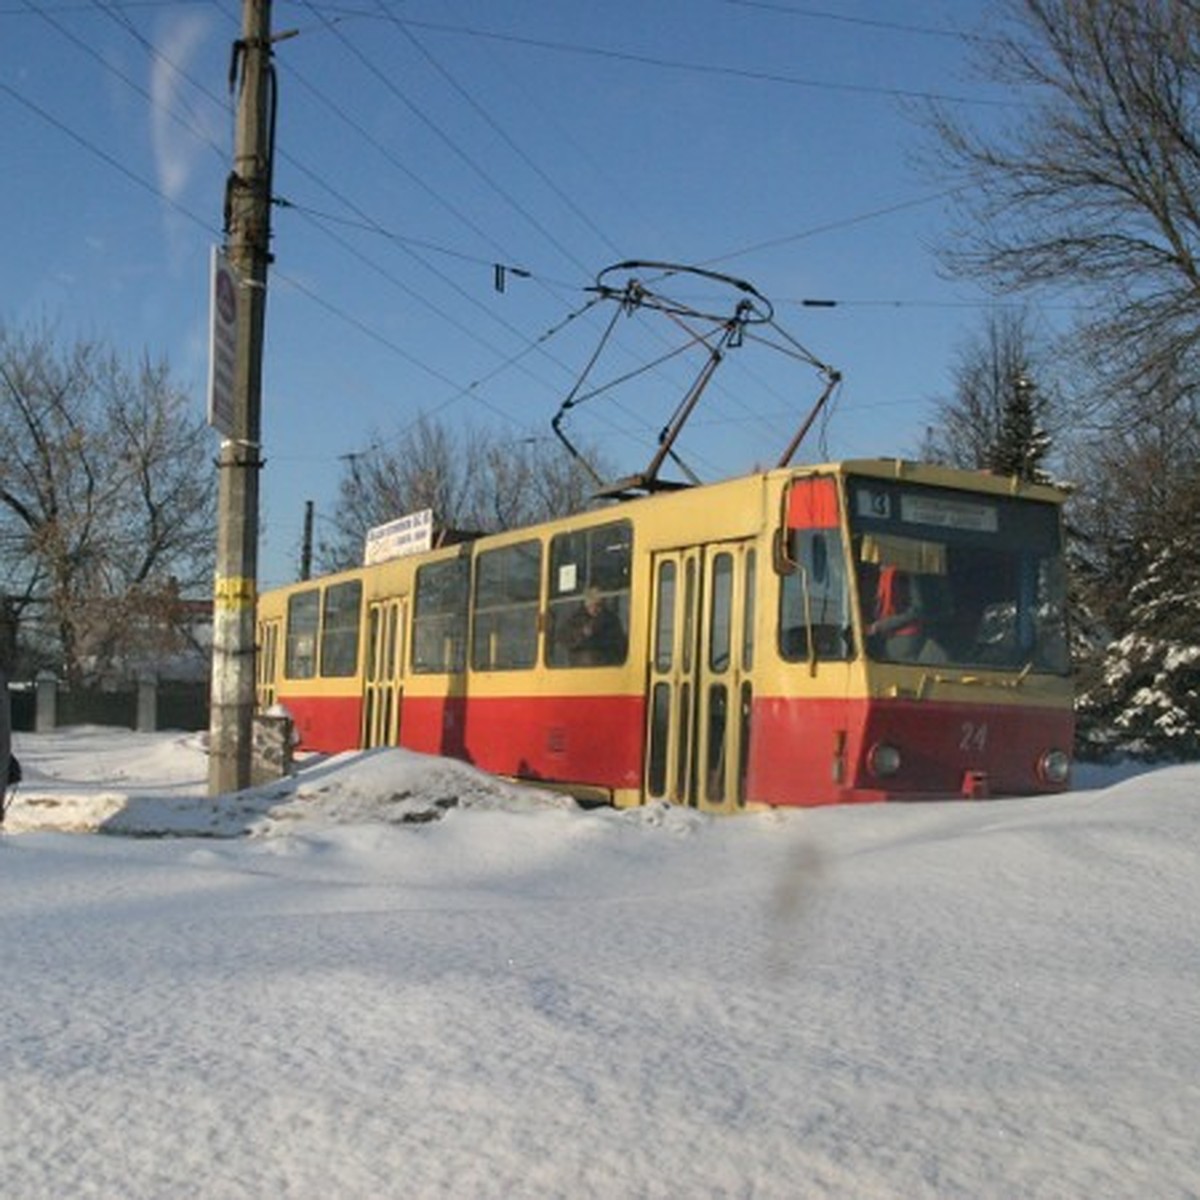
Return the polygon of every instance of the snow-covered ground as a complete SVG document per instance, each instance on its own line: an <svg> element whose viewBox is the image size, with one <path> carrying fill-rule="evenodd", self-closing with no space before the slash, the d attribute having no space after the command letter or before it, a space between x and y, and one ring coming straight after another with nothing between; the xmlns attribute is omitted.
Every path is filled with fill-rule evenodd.
<svg viewBox="0 0 1200 1200"><path fill-rule="evenodd" d="M200 738L84 729L15 738L26 773L0 843L0 1189L6 1197L855 1197L1200 1197L1200 766L1082 777L1076 792L1052 799L845 808L712 820L687 811L581 812L554 798L505 786L459 765L391 750L310 762L288 783L210 803Z"/></svg>

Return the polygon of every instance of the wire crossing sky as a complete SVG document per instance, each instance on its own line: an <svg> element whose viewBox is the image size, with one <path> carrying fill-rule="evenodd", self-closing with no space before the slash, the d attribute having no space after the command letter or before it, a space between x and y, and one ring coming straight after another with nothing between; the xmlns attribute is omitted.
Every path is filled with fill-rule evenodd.
<svg viewBox="0 0 1200 1200"><path fill-rule="evenodd" d="M845 378L834 409L797 458L911 454L918 446L959 344L977 327L989 298L973 286L940 278L932 248L948 236L949 193L919 162L921 105L932 99L967 107L978 122L1020 119L1014 99L976 81L969 66L986 33L982 0L914 0L902 9L880 0L817 5L749 0L403 0L274 3L279 94L264 390L263 587L295 577L305 501L329 516L346 458L397 437L423 413L518 440L551 436L550 423L598 343L607 316L586 309L597 275L622 260L686 263L743 278L772 303L778 324ZM219 240L234 133L228 66L241 19L235 0L160 3L0 0L0 117L11 185L0 194L5 269L0 280L0 319L13 328L50 324L64 341L99 337L130 358L165 356L202 411L207 369L208 251ZM705 480L771 464L814 398L810 372L757 355L751 341L727 357L680 447ZM589 403L572 429L624 472L638 470L698 364L668 359L623 398ZM636 333L617 348L613 374L666 354L661 335ZM687 303L711 302L698 275Z"/></svg>

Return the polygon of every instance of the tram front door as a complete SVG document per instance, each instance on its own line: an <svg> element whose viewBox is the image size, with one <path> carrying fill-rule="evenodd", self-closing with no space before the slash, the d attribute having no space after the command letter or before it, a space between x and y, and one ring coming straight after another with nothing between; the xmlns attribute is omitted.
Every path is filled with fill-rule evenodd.
<svg viewBox="0 0 1200 1200"><path fill-rule="evenodd" d="M398 745L403 684L404 642L406 602L403 597L370 603L368 610L366 658L364 682L362 744L365 748Z"/></svg>
<svg viewBox="0 0 1200 1200"><path fill-rule="evenodd" d="M647 796L721 812L744 805L746 766L748 760L754 643L755 551L751 542L715 544L658 554L653 561L652 619L648 673L648 722L644 785Z"/></svg>

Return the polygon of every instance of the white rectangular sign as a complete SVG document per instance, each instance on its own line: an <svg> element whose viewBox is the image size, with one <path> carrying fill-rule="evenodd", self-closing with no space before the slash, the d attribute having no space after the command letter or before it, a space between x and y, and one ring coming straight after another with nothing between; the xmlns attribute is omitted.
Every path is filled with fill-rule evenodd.
<svg viewBox="0 0 1200 1200"><path fill-rule="evenodd" d="M903 521L947 528L980 532L995 533L998 529L998 513L995 505L935 497L907 494L901 494L901 516Z"/></svg>
<svg viewBox="0 0 1200 1200"><path fill-rule="evenodd" d="M425 509L370 529L367 534L364 555L364 566L431 549L432 544L433 518L432 509Z"/></svg>
<svg viewBox="0 0 1200 1200"><path fill-rule="evenodd" d="M208 424L226 438L234 437L234 379L237 331L240 305L237 275L222 249L214 246L211 257L209 369L208 392Z"/></svg>

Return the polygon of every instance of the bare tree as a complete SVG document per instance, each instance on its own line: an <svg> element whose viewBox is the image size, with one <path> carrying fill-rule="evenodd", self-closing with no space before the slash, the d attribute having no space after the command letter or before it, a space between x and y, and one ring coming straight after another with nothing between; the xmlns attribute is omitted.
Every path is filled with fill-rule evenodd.
<svg viewBox="0 0 1200 1200"><path fill-rule="evenodd" d="M1050 448L1051 433L1048 427L1057 392L1045 363L1045 353L1025 311L1005 309L989 313L981 329L959 347L953 369L954 395L938 404L936 424L927 431L921 457L949 465L1015 475L1023 479L1044 481L1047 477L1042 464Z"/></svg>
<svg viewBox="0 0 1200 1200"><path fill-rule="evenodd" d="M19 336L0 326L0 581L8 611L74 681L119 666L129 667L185 631L180 609L187 590L211 585L214 495L208 431L202 417L191 412L191 401L172 383L166 365L144 362L133 371L98 344L84 341L62 350L48 330Z"/></svg>
<svg viewBox="0 0 1200 1200"><path fill-rule="evenodd" d="M943 105L930 112L938 161L956 186L962 220L944 250L951 269L1015 289L1051 285L1085 289L1092 314L1083 322L1092 359L1103 359L1116 393L1156 391L1160 381L1195 363L1200 333L1200 6L1193 0L995 0L1004 22L981 46L982 72L1005 86L1026 111L1004 127L973 128Z"/></svg>
<svg viewBox="0 0 1200 1200"><path fill-rule="evenodd" d="M955 185L963 221L944 249L948 266L1006 289L1052 288L1076 292L1084 303L1074 338L1074 371L1089 387L1095 403L1076 412L1071 473L1081 486L1070 508L1078 615L1086 614L1090 637L1081 663L1083 729L1095 743L1192 753L1200 743L1200 706L1193 701L1197 686L1194 594L1200 560L1197 385L1200 380L1200 5L1194 0L994 0L1003 24L981 44L984 74L1005 85L1024 111L1009 124L973 128L943 107L931 114L938 159Z"/></svg>
<svg viewBox="0 0 1200 1200"><path fill-rule="evenodd" d="M595 485L589 472L556 441L545 438L523 438L516 441L496 440L489 443L484 456L485 471L478 481L480 490L479 499L487 516L487 529L507 529L583 510L589 505Z"/></svg>
<svg viewBox="0 0 1200 1200"><path fill-rule="evenodd" d="M481 533L511 528L585 508L589 498L590 476L558 447L542 439L502 439L471 428L458 434L442 423L423 415L397 438L385 441L377 435L374 449L347 457L340 485L337 511L318 545L316 560L323 571L340 569L361 563L367 530L407 513L431 508L435 528L441 536L458 532Z"/></svg>

